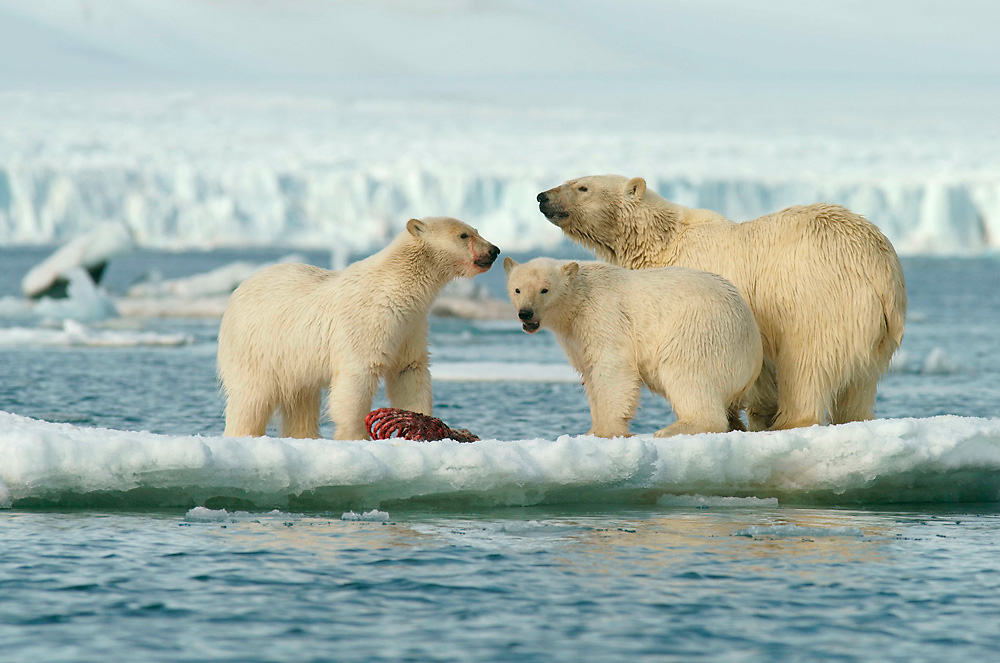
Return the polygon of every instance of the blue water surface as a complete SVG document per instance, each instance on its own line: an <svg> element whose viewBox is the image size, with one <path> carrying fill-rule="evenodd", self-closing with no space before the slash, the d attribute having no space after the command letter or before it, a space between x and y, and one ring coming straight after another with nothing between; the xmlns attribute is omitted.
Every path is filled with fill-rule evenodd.
<svg viewBox="0 0 1000 663"><path fill-rule="evenodd" d="M389 511L385 521L342 521L341 513L198 513L185 511L103 511L77 508L0 510L0 660L14 662L103 661L993 661L1000 647L1000 508L997 504L795 506L748 500L732 506L705 504L630 506L574 504L470 510L461 503ZM0 410L74 425L179 434L220 435L224 422L213 368L218 320L143 320L141 330L188 333L195 342L178 348L0 347ZM879 417L995 416L1000 396L1000 295L995 287L996 260L921 259L904 261L912 306L903 348L908 360L884 380L877 403ZM578 383L436 382L435 413L486 438L519 439L583 433L590 425L586 400ZM438 361L563 361L551 335L525 336L515 326L434 320L431 347ZM119 294L147 268L172 276L204 271L234 258L230 253L145 253L140 260L108 268L108 287ZM673 417L663 401L647 393L632 430L651 433ZM38 256L4 249L0 256L13 270L0 275L0 297L14 294L17 274ZM947 369L924 364L936 349L950 360Z"/></svg>

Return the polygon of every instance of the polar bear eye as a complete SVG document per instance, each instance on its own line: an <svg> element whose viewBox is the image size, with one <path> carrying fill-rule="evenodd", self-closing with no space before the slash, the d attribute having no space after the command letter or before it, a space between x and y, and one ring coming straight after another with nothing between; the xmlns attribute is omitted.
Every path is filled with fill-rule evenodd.
<svg viewBox="0 0 1000 663"><path fill-rule="evenodd" d="M546 288L544 288L540 290L541 294L545 294L548 293L548 289Z"/></svg>
<svg viewBox="0 0 1000 663"><path fill-rule="evenodd" d="M520 294L520 289L515 289L515 293L518 294Z"/></svg>
<svg viewBox="0 0 1000 663"><path fill-rule="evenodd" d="M460 236L461 239L468 239L469 237L470 236L466 233L462 233Z"/></svg>
<svg viewBox="0 0 1000 663"><path fill-rule="evenodd" d="M578 191L583 192L587 192L588 190L589 189L585 186L580 186L579 188L578 186Z"/></svg>

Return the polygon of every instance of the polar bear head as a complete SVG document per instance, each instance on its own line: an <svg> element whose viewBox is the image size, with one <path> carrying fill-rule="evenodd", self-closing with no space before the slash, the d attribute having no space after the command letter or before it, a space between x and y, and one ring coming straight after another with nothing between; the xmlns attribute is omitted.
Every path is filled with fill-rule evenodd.
<svg viewBox="0 0 1000 663"><path fill-rule="evenodd" d="M548 258L536 258L521 265L508 256L503 262L507 279L506 283L509 296L516 310L524 331L535 334L545 322L550 327L562 320L566 313L567 295L572 291L572 283L579 270L579 264L575 262L561 261Z"/></svg>
<svg viewBox="0 0 1000 663"><path fill-rule="evenodd" d="M624 232L635 232L636 210L640 207L646 192L646 182L642 177L629 178L619 175L598 175L573 179L537 195L540 211L549 221L563 230L565 234L575 241L597 251L603 258L614 261L613 253Z"/></svg>
<svg viewBox="0 0 1000 663"><path fill-rule="evenodd" d="M418 244L431 263L441 270L460 276L471 277L489 270L500 252L499 248L482 238L476 229L461 221L448 217L432 217L423 219L410 219L406 227L407 231Z"/></svg>

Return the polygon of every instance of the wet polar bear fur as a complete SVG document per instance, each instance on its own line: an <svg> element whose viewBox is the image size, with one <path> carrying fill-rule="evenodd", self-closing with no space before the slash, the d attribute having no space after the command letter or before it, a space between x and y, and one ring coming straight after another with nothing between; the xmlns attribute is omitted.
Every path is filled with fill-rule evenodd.
<svg viewBox="0 0 1000 663"><path fill-rule="evenodd" d="M877 386L903 336L907 298L902 267L893 246L874 224L838 205L822 204L795 206L743 223L735 223L713 211L689 208L667 201L648 188L644 179L609 175L578 178L537 195L541 212L575 241L594 250L601 259L633 269L679 265L718 273L735 284L754 312L762 334L765 357L764 367L747 409L751 430L778 429L873 419Z"/></svg>
<svg viewBox="0 0 1000 663"><path fill-rule="evenodd" d="M588 434L604 437L626 436L637 407L642 383L670 401L678 421L654 433L657 437L743 429L739 414L744 395L758 377L763 359L760 335L752 312L733 285L715 274L678 267L634 271L600 262L575 262L538 258L520 265L508 257L504 262L508 292L526 332L533 333L542 327L552 330L574 368L582 374L591 410L592 426Z"/></svg>
<svg viewBox="0 0 1000 663"><path fill-rule="evenodd" d="M262 436L276 407L282 415L282 437L319 438L319 415L322 388L329 387L329 416L336 423L335 439L369 439L364 423L380 378L384 378L391 406L432 415L432 392L427 345L428 309L443 287L456 277L470 277L488 270L500 251L468 225L455 219L441 217L410 220L402 233L385 249L338 272L302 264L278 264L256 272L234 291L223 317L219 336L218 372L226 398L226 437Z"/></svg>

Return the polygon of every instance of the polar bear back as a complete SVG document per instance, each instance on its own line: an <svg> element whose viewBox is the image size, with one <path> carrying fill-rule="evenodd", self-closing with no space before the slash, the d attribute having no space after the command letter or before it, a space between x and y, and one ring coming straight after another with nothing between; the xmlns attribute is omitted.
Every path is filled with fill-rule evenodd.
<svg viewBox="0 0 1000 663"><path fill-rule="evenodd" d="M635 360L639 366L656 366L666 361L690 366L691 370L705 373L706 360L718 368L707 372L713 374L731 370L737 366L759 366L761 359L759 330L752 312L736 288L724 278L707 272L681 267L629 270L598 262L582 262L573 286L585 296L576 313L573 328L580 344L591 347L609 343L631 345Z"/></svg>
<svg viewBox="0 0 1000 663"><path fill-rule="evenodd" d="M220 378L228 384L272 381L277 377L280 389L294 385L282 385L282 376L294 376L295 388L303 381L322 384L329 374L332 359L330 355L330 338L341 330L349 330L352 323L350 298L340 297L342 273L304 264L286 263L271 266L259 271L244 281L232 295L220 327L219 366ZM234 371L255 373L251 375L230 375Z"/></svg>

